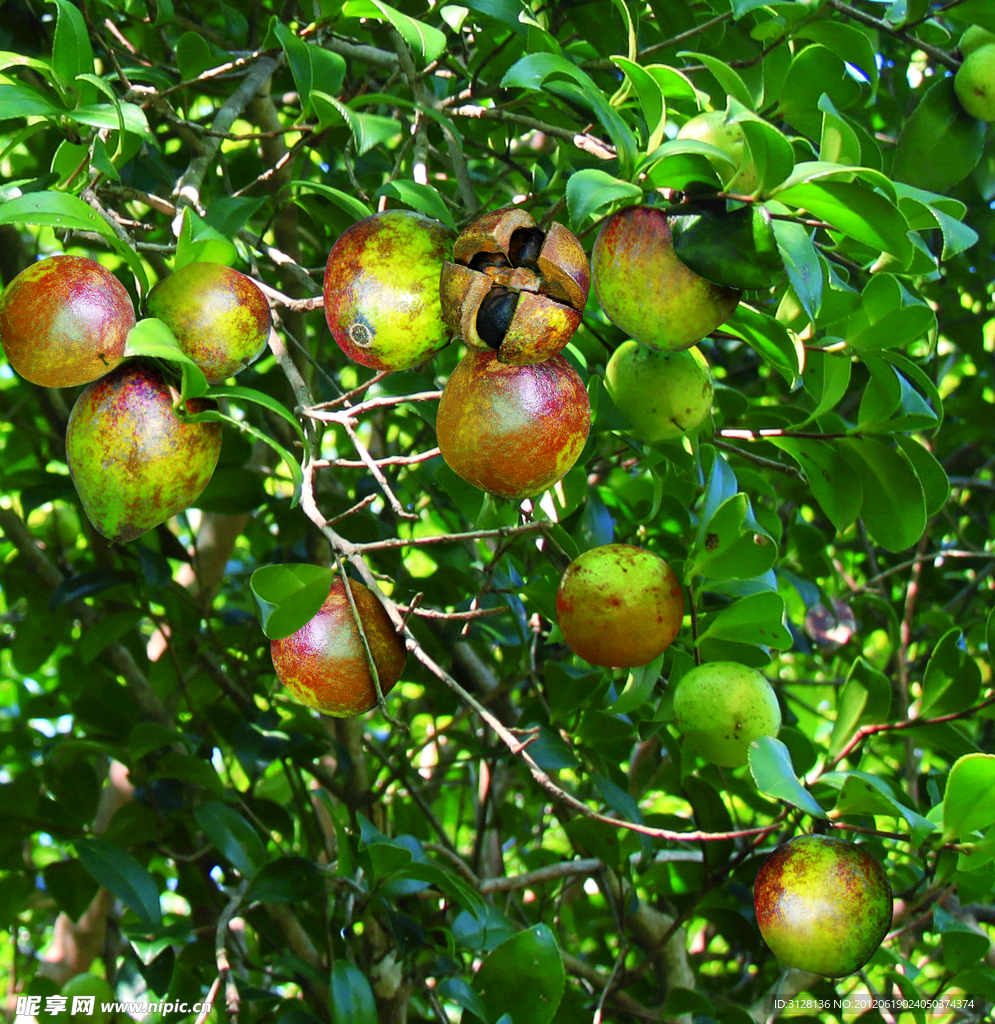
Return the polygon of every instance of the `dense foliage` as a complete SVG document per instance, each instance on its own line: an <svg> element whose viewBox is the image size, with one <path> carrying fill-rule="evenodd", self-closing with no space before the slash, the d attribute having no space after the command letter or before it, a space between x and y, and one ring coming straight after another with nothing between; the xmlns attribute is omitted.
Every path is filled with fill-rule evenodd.
<svg viewBox="0 0 995 1024"><path fill-rule="evenodd" d="M120 999L215 1003L209 1019L283 1023L763 1020L775 994L826 999L856 990L901 998L995 1000L995 786L992 589L995 159L986 126L963 113L952 90L961 33L972 23L995 29L988 0L647 0L394 0L233 3L172 0L8 0L0 6L0 281L58 251L94 257L117 275L137 303L170 271L199 258L233 265L262 286L275 316L268 352L216 394L225 425L220 467L194 508L132 542L109 546L88 524L67 471L65 425L79 389L37 388L0 363L0 969L5 997L50 996L82 970L106 976ZM694 439L643 444L627 433L602 384L606 361L624 338L592 299L565 353L589 389L594 425L578 465L543 497L521 503L484 496L442 463L433 428L440 389L465 350L457 342L411 370L378 374L348 360L332 340L320 309L325 258L343 229L379 208L415 209L459 230L480 213L514 203L576 232L589 254L602 218L628 203L680 203L691 193L678 248L686 262L747 289L735 315L701 347L717 378L713 417ZM896 898L893 929L863 972L837 982L781 968L758 936L751 887L765 855L790 836L816 830L857 839L883 863ZM274 677L267 633L311 615L329 587L329 567L378 587L408 640L407 669L383 708L353 720L321 717L294 700ZM563 569L580 551L611 541L641 544L667 560L684 583L688 612L676 643L657 661L630 671L595 668L570 653L556 628L555 593ZM678 739L668 692L693 663L723 659L759 667L775 685L786 724L735 770L708 765ZM722 193L721 154L675 133L704 108L741 119L757 186ZM181 373L169 335L146 319L132 345ZM185 367L187 396L207 386ZM885 1007L861 1019L897 1020Z"/></svg>

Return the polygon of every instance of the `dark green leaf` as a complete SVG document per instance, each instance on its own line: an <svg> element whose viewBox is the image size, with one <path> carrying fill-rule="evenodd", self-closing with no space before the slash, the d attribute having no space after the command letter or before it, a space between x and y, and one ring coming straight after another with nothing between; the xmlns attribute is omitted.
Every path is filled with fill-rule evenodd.
<svg viewBox="0 0 995 1024"><path fill-rule="evenodd" d="M698 638L699 642L717 639L758 646L771 647L778 650L789 650L793 643L791 635L784 622L784 598L772 591L763 591L740 598L704 621Z"/></svg>
<svg viewBox="0 0 995 1024"><path fill-rule="evenodd" d="M161 914L158 888L150 873L135 857L126 850L100 839L90 837L75 839L75 845L79 859L86 871L138 915L142 922L150 928L158 928L161 922Z"/></svg>
<svg viewBox="0 0 995 1024"><path fill-rule="evenodd" d="M101 568L84 571L67 578L60 583L52 590L49 602L49 610L54 610L69 602L98 594L132 581L131 575L117 570Z"/></svg>
<svg viewBox="0 0 995 1024"><path fill-rule="evenodd" d="M76 90L82 103L90 102L94 95L94 89L89 83L81 84L76 82L77 75L90 74L94 71L93 51L88 30L81 11L68 0L50 0L58 6L52 60L54 69L67 85Z"/></svg>
<svg viewBox="0 0 995 1024"><path fill-rule="evenodd" d="M265 849L255 829L234 809L217 800L210 800L195 809L194 816L201 829L222 855L227 858L245 879L252 879L266 859Z"/></svg>
<svg viewBox="0 0 995 1024"><path fill-rule="evenodd" d="M256 902L292 903L308 899L320 892L324 886L322 874L311 860L298 856L283 856L265 863L255 874L245 894L245 904Z"/></svg>
<svg viewBox="0 0 995 1024"><path fill-rule="evenodd" d="M954 628L947 631L932 648L923 676L919 714L928 717L957 712L974 704L978 699L982 681L980 668L974 659L966 650L962 630Z"/></svg>
<svg viewBox="0 0 995 1024"><path fill-rule="evenodd" d="M332 1024L378 1024L379 1019L376 1008L376 1002L371 986L365 975L355 965L342 960L336 960L332 967L329 990L329 1000Z"/></svg>
<svg viewBox="0 0 995 1024"><path fill-rule="evenodd" d="M489 953L474 976L473 985L492 1020L496 1019L509 1007L514 1006L514 1024L550 1024L562 999L565 985L565 973L559 948L553 935L545 925L539 924L517 933Z"/></svg>
<svg viewBox="0 0 995 1024"><path fill-rule="evenodd" d="M858 475L855 479L851 466L838 449L836 442L816 439L772 436L766 439L789 454L798 464L805 474L814 497L837 531L844 532L854 521L860 512L862 503L862 478Z"/></svg>

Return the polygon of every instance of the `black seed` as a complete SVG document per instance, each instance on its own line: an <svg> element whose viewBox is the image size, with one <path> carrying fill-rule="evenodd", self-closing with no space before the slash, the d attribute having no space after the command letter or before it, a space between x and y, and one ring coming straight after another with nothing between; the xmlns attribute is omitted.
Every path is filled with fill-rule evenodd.
<svg viewBox="0 0 995 1024"><path fill-rule="evenodd" d="M509 256L513 265L537 269L537 261L545 237L543 232L537 227L519 228L512 233L509 243Z"/></svg>
<svg viewBox="0 0 995 1024"><path fill-rule="evenodd" d="M494 349L499 348L514 315L518 300L518 294L502 287L494 287L486 295L479 306L476 321L476 329L478 334L487 345Z"/></svg>
<svg viewBox="0 0 995 1024"><path fill-rule="evenodd" d="M500 268L510 266L508 259L502 252L492 252L482 251L475 254L471 259L468 265L471 269L480 271L490 268Z"/></svg>

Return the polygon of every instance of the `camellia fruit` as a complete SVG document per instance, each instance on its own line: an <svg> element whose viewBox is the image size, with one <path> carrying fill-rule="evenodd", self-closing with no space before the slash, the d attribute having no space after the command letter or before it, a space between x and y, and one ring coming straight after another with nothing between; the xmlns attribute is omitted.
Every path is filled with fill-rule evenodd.
<svg viewBox="0 0 995 1024"><path fill-rule="evenodd" d="M442 315L439 281L443 263L450 259L455 232L438 221L409 210L387 210L367 217L350 226L333 245L326 264L323 293L324 312L330 331L345 354L354 361L377 370L397 371L410 368L447 346L452 335Z"/></svg>
<svg viewBox="0 0 995 1024"><path fill-rule="evenodd" d="M636 436L648 442L677 439L694 430L706 420L711 410L714 388L707 361L697 347L678 352L662 352L629 340L616 349L606 367L605 386L615 405L629 421Z"/></svg>
<svg viewBox="0 0 995 1024"><path fill-rule="evenodd" d="M229 378L252 363L266 346L272 322L269 306L263 293L251 278L225 265L211 262L194 262L185 265L156 284L148 294L146 307L150 316L162 320L172 331L183 350L203 372L209 383L216 384Z"/></svg>
<svg viewBox="0 0 995 1024"><path fill-rule="evenodd" d="M676 255L666 211L648 206L631 206L618 211L603 222L593 247L591 266L593 284L597 298L607 318L634 340L650 347L668 351L680 351L694 346L728 319L738 306L742 292L706 280L689 269Z"/></svg>
<svg viewBox="0 0 995 1024"><path fill-rule="evenodd" d="M689 119L677 133L677 139L692 139L708 143L732 159L732 164L718 158L709 158L726 190L749 195L756 191L759 181L756 168L745 145L745 135L739 122L728 123L726 111L705 111Z"/></svg>
<svg viewBox="0 0 995 1024"><path fill-rule="evenodd" d="M576 463L588 437L591 421L590 401L579 373L559 354L536 364L518 365L500 362L496 352L471 349L452 372L440 398L436 423L439 448L445 462L460 477L492 495L517 500L535 496L560 480Z"/></svg>
<svg viewBox="0 0 995 1024"><path fill-rule="evenodd" d="M67 423L66 448L69 470L87 516L97 531L109 541L126 542L136 538L190 506L203 491L216 468L222 444L221 424L213 422L185 422L173 410L178 394L153 364L140 360L127 362L89 386L78 396ZM191 414L215 408L214 403L204 399L193 399L186 404Z"/></svg>
<svg viewBox="0 0 995 1024"><path fill-rule="evenodd" d="M957 71L954 78L954 86L957 97L965 111L971 116L986 122L995 122L995 43L987 43L970 52Z"/></svg>
<svg viewBox="0 0 995 1024"><path fill-rule="evenodd" d="M282 684L301 702L326 715L342 718L354 717L373 709L378 703L376 687L363 642L342 579L337 577L319 611L309 622L288 637L271 640L271 653L275 671ZM350 580L349 585L376 670L381 693L386 696L400 679L406 660L405 644L376 595L360 582Z"/></svg>
<svg viewBox="0 0 995 1024"><path fill-rule="evenodd" d="M971 25L964 32L958 44L962 55L965 58L984 45L995 43L995 33L978 25Z"/></svg>
<svg viewBox="0 0 995 1024"><path fill-rule="evenodd" d="M554 221L544 232L528 212L517 206L482 214L459 235L453 247L453 261L444 264L440 281L443 315L456 335L473 348L496 350L499 361L517 364L538 363L562 350L581 321L590 288L590 266L580 242L569 230Z"/></svg>
<svg viewBox="0 0 995 1024"><path fill-rule="evenodd" d="M757 923L767 945L783 965L835 978L849 975L860 969L880 946L892 923L893 899L887 876L880 862L859 845L833 837L810 834L795 837L776 849L766 860L757 875L754 892Z"/></svg>
<svg viewBox="0 0 995 1024"><path fill-rule="evenodd" d="M134 307L127 290L112 273L90 258L62 255L38 261L17 275L0 294L0 342L14 370L30 382L47 387L69 387L91 383L121 363L129 331L136 323Z"/></svg>
<svg viewBox="0 0 995 1024"><path fill-rule="evenodd" d="M665 561L646 549L628 544L607 544L585 551L570 563L561 579L556 598L557 620L565 642L577 655L596 665L626 668L647 664L667 649L678 635L683 619L685 603L680 581Z"/></svg>
<svg viewBox="0 0 995 1024"><path fill-rule="evenodd" d="M720 766L737 767L747 765L749 745L761 735L776 736L781 726L781 712L774 690L765 677L755 669L735 662L717 661L696 666L679 678L673 697L673 708L676 726L690 746L707 761Z"/></svg>

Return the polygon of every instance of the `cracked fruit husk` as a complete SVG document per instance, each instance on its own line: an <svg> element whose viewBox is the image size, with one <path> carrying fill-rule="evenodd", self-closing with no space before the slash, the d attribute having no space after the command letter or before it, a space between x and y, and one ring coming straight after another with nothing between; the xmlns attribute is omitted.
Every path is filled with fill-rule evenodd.
<svg viewBox="0 0 995 1024"><path fill-rule="evenodd" d="M450 258L455 232L438 221L410 210L387 210L367 217L350 226L333 245L326 264L323 293L325 318L335 340L349 359L380 371L401 371L420 363L449 344L452 334L442 315L439 286L442 264Z"/></svg>
<svg viewBox="0 0 995 1024"><path fill-rule="evenodd" d="M440 398L436 424L438 443L445 462L460 478L493 495L515 500L536 496L560 480L573 467L582 452L590 430L591 412L588 396L579 373L559 354L539 363L519 365L500 362L496 352L471 349L452 372Z"/></svg>
<svg viewBox="0 0 995 1024"><path fill-rule="evenodd" d="M83 390L74 405L67 424L66 446L69 469L86 514L97 531L109 541L129 542L189 507L209 483L220 456L222 433L219 422L187 422L178 417L173 407L177 394L156 367L144 361L129 361ZM186 404L190 413L216 408L213 402L195 398Z"/></svg>
<svg viewBox="0 0 995 1024"><path fill-rule="evenodd" d="M342 579L337 577L319 611L310 621L290 636L271 641L271 653L275 671L282 684L302 703L326 715L342 718L354 717L373 709L378 704L376 688L365 649ZM381 692L385 697L400 679L406 660L405 644L376 595L360 582L350 580L349 584L377 672Z"/></svg>
<svg viewBox="0 0 995 1024"><path fill-rule="evenodd" d="M69 387L91 383L121 363L129 331L136 323L134 307L128 292L113 274L92 259L62 254L41 260L18 274L0 294L0 342L14 370L29 382L46 387Z"/></svg>
<svg viewBox="0 0 995 1024"><path fill-rule="evenodd" d="M171 330L183 350L201 370L211 385L221 383L251 364L266 347L272 322L269 306L263 293L251 278L225 265L204 261L187 264L158 282L150 291L146 303L149 316L162 320Z"/></svg>
<svg viewBox="0 0 995 1024"><path fill-rule="evenodd" d="M667 563L652 552L634 545L608 544L585 551L570 563L561 579L556 598L557 620L566 643L577 655L596 665L626 668L647 664L666 650L676 638L682 623L685 604L680 581Z"/></svg>
<svg viewBox="0 0 995 1024"><path fill-rule="evenodd" d="M606 367L605 386L614 403L632 425L632 434L645 441L652 442L678 439L695 430L707 419L712 407L714 387L707 362L697 347L678 352L664 352L630 341L622 343L614 352Z"/></svg>
<svg viewBox="0 0 995 1024"><path fill-rule="evenodd" d="M732 316L742 295L739 290L712 283L690 270L676 255L666 211L648 206L631 206L618 211L603 222L593 248L591 265L594 291L607 318L633 339L652 348L668 351L680 351L696 345Z"/></svg>
<svg viewBox="0 0 995 1024"><path fill-rule="evenodd" d="M776 736L781 726L781 713L775 692L765 677L754 668L735 662L716 661L698 665L684 674L677 683L673 698L675 724L690 746L705 760L717 765L735 767L747 765L750 744L763 735Z"/></svg>
<svg viewBox="0 0 995 1024"><path fill-rule="evenodd" d="M454 333L472 348L496 351L499 361L519 365L541 362L562 350L580 323L590 288L590 268L581 244L574 234L556 222L543 232L529 212L514 206L483 214L460 234L453 247L453 261L444 264L440 282L443 315Z"/></svg>
<svg viewBox="0 0 995 1024"><path fill-rule="evenodd" d="M867 962L887 935L892 923L893 898L887 875L881 863L861 846L830 836L809 834L795 837L776 849L766 860L757 875L754 890L756 918L762 937L782 965L835 978L853 974Z"/></svg>

